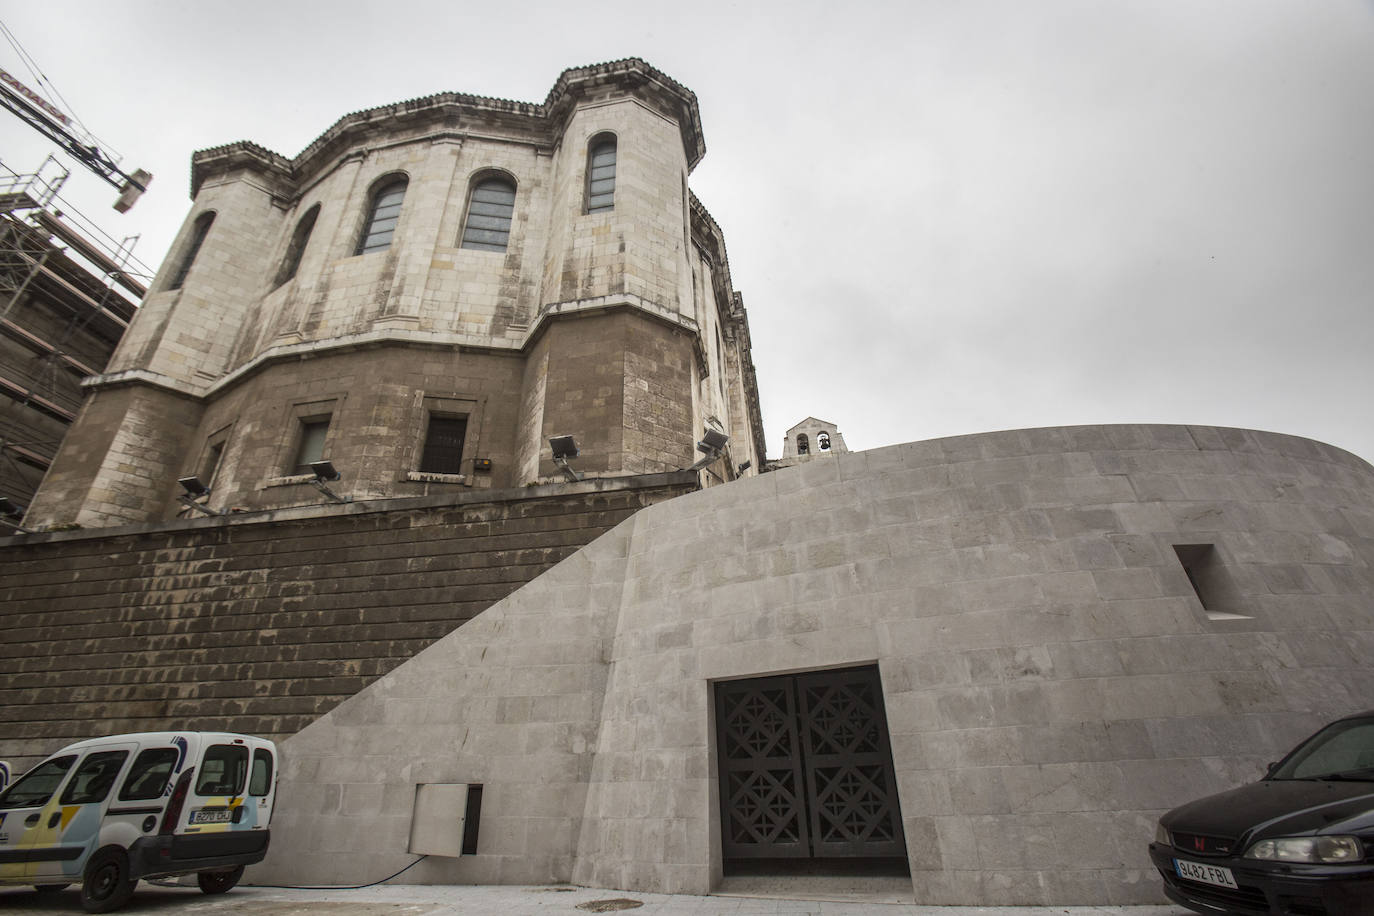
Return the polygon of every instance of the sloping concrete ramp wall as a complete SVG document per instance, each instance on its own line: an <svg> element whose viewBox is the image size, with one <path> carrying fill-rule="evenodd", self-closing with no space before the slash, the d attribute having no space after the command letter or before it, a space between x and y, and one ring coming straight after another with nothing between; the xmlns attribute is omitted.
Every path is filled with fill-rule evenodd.
<svg viewBox="0 0 1374 916"><path fill-rule="evenodd" d="M1157 815L1172 805L1258 777L1265 762L1330 718L1374 703L1374 468L1337 448L1278 434L1201 427L1115 426L1011 431L843 454L650 506L286 741L271 857L248 880L297 883L377 881L415 859L405 852L417 783L479 783L484 786L478 855L424 860L406 878L435 884L573 882L643 891L707 893L722 875L711 694L715 680L876 662L881 673L916 901L933 904L1125 904L1162 900L1145 852ZM1197 581L1211 609L1204 609L1174 547L1197 564L1198 545L1212 545Z"/></svg>

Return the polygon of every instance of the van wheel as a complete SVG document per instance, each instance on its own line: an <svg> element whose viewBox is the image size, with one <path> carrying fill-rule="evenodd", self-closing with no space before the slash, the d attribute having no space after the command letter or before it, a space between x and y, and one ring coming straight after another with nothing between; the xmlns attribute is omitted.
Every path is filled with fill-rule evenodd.
<svg viewBox="0 0 1374 916"><path fill-rule="evenodd" d="M97 853L87 865L81 891L82 907L89 913L104 913L121 907L131 898L137 881L130 878L128 860L122 849L108 848Z"/></svg>
<svg viewBox="0 0 1374 916"><path fill-rule="evenodd" d="M225 893L236 885L243 875L245 867L241 865L229 871L217 872L201 872L196 875L200 889L206 894L211 895Z"/></svg>
<svg viewBox="0 0 1374 916"><path fill-rule="evenodd" d="M64 883L62 884L47 884L35 886L35 891L41 894L47 894L59 892L70 886Z"/></svg>

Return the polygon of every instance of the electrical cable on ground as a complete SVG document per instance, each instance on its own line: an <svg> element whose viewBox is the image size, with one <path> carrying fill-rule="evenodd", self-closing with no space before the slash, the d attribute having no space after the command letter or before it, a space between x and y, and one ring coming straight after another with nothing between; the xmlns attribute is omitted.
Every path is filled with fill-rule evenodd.
<svg viewBox="0 0 1374 916"><path fill-rule="evenodd" d="M328 890L354 890L368 888L382 884L397 877L429 856L422 855L397 872L385 878L367 884L350 886L336 885L318 885L312 886L257 884L250 886L277 889Z"/></svg>

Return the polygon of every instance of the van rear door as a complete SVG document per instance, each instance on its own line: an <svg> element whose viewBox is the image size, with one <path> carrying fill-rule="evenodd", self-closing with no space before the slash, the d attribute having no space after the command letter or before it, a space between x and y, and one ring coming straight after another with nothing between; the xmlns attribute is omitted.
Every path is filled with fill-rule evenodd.
<svg viewBox="0 0 1374 916"><path fill-rule="evenodd" d="M243 807L251 763L252 749L245 739L211 740L204 747L186 803L185 830L186 834L224 832L241 822L244 816Z"/></svg>

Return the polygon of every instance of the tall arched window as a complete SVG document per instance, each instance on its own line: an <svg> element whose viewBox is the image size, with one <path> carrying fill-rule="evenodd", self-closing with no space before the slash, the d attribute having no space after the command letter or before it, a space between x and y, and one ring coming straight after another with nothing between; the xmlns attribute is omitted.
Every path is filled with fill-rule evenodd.
<svg viewBox="0 0 1374 916"><path fill-rule="evenodd" d="M320 205L316 203L300 220L296 226L274 282L274 288L282 285L291 280L296 274L319 213Z"/></svg>
<svg viewBox="0 0 1374 916"><path fill-rule="evenodd" d="M171 290L180 289L186 278L192 266L214 220L215 214L212 210L198 217L193 226L192 233L175 272L167 288Z"/></svg>
<svg viewBox="0 0 1374 916"><path fill-rule="evenodd" d="M820 431L817 436L817 442L819 450L829 450L831 446L830 436L826 431Z"/></svg>
<svg viewBox="0 0 1374 916"><path fill-rule="evenodd" d="M803 433L799 433L796 440L797 446L797 455L809 454L809 439L807 435Z"/></svg>
<svg viewBox="0 0 1374 916"><path fill-rule="evenodd" d="M617 143L615 136L610 134L605 134L594 137L589 147L587 174L587 194L586 213L608 212L614 209L614 196L616 169Z"/></svg>
<svg viewBox="0 0 1374 916"><path fill-rule="evenodd" d="M491 176L482 180L474 186L469 200L468 211L461 243L462 248L501 252L507 249L512 220L516 189L512 181L505 177Z"/></svg>
<svg viewBox="0 0 1374 916"><path fill-rule="evenodd" d="M372 196L367 225L360 238L355 254L364 254L385 249L390 246L398 221L407 186L407 179L402 176L381 185Z"/></svg>

